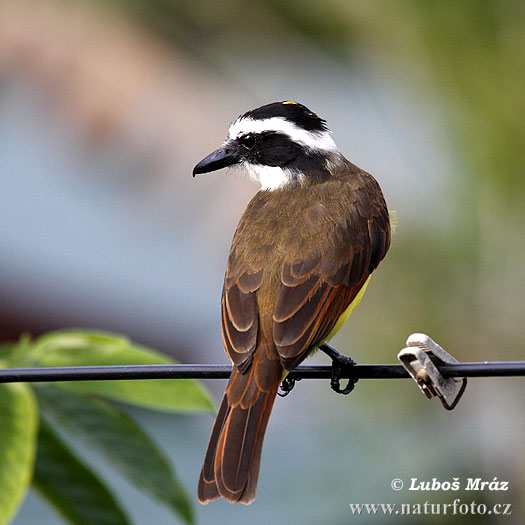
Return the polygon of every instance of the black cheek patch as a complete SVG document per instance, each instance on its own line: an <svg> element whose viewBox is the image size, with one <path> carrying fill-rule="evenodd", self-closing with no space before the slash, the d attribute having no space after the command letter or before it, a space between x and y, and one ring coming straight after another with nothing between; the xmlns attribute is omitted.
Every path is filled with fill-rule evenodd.
<svg viewBox="0 0 525 525"><path fill-rule="evenodd" d="M271 131L258 134L256 145L247 158L248 162L265 166L278 167L289 170L296 179L299 180L298 175L301 174L311 181L319 182L323 182L329 179L330 174L326 166L326 161L325 157L321 151L310 150L292 141L288 135Z"/></svg>
<svg viewBox="0 0 525 525"><path fill-rule="evenodd" d="M257 163L268 166L284 166L292 162L298 155L300 150L298 146L294 143L285 135L274 133L276 134L271 134L263 135L255 155Z"/></svg>
<svg viewBox="0 0 525 525"><path fill-rule="evenodd" d="M288 167L293 170L297 171L306 175L310 180L318 182L324 182L329 179L330 173L327 168L325 158L321 153L300 151L302 152L292 161Z"/></svg>

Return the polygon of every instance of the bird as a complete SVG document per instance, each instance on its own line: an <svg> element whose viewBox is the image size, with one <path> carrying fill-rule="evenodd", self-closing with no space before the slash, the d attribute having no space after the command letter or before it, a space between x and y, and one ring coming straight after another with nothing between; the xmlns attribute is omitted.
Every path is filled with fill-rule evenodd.
<svg viewBox="0 0 525 525"><path fill-rule="evenodd" d="M221 146L203 159L193 168L193 176L229 167L240 167L261 186L246 208L235 231L227 263L221 300L221 324L224 349L232 363L232 372L215 421L198 483L198 500L204 504L222 497L232 503L250 504L255 498L264 436L277 392L285 376L337 332L361 299L371 275L388 251L391 239L390 217L381 188L373 176L350 162L338 149L325 120L298 102L283 101L267 104L242 114L229 127L228 136Z"/></svg>

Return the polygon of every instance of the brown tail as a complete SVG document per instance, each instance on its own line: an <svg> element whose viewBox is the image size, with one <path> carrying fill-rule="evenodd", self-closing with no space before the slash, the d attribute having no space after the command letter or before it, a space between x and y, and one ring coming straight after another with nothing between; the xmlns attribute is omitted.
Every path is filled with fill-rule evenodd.
<svg viewBox="0 0 525 525"><path fill-rule="evenodd" d="M248 504L254 500L256 491L263 440L266 428L282 375L282 368L278 360L265 359L263 362L253 363L245 373L241 373L237 368L233 370L213 428L198 485L198 499L203 504L221 497L233 503L237 502Z"/></svg>

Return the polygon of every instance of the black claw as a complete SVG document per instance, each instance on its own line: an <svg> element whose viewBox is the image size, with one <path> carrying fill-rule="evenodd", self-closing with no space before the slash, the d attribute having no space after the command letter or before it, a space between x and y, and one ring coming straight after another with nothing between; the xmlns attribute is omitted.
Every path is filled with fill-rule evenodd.
<svg viewBox="0 0 525 525"><path fill-rule="evenodd" d="M349 378L346 387L341 388L340 383L340 378L341 372L345 369L347 365L343 367L333 361L332 366L331 388L337 393L341 394L346 395L352 392L358 380L357 378ZM355 365L355 362L351 363Z"/></svg>
<svg viewBox="0 0 525 525"><path fill-rule="evenodd" d="M355 361L349 357L339 353L339 352L325 343L318 348L329 356L332 360L332 367L331 388L337 393L346 395L352 392L358 380L357 378L350 378L345 388L341 388L340 384L341 374L350 367L356 365Z"/></svg>
<svg viewBox="0 0 525 525"><path fill-rule="evenodd" d="M280 386L281 393L278 390L277 394L281 397L286 397L294 387L295 385L295 379L288 377L286 377L282 382Z"/></svg>
<svg viewBox="0 0 525 525"><path fill-rule="evenodd" d="M288 376L283 379L283 380L280 386L281 393L278 390L277 394L281 397L286 397L295 386L296 381L300 381L301 378L299 378L295 379Z"/></svg>

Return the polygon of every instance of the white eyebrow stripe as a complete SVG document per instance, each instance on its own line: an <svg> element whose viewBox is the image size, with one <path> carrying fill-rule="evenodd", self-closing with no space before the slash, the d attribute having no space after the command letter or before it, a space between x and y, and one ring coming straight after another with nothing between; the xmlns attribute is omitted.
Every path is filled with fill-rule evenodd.
<svg viewBox="0 0 525 525"><path fill-rule="evenodd" d="M274 117L261 120L256 120L249 118L241 118L236 120L229 128L229 139L235 139L244 134L251 133L258 134L266 131L283 133L289 136L291 140L312 149L333 151L337 151L337 147L331 136L330 131L308 131L298 127L291 122L281 117Z"/></svg>

